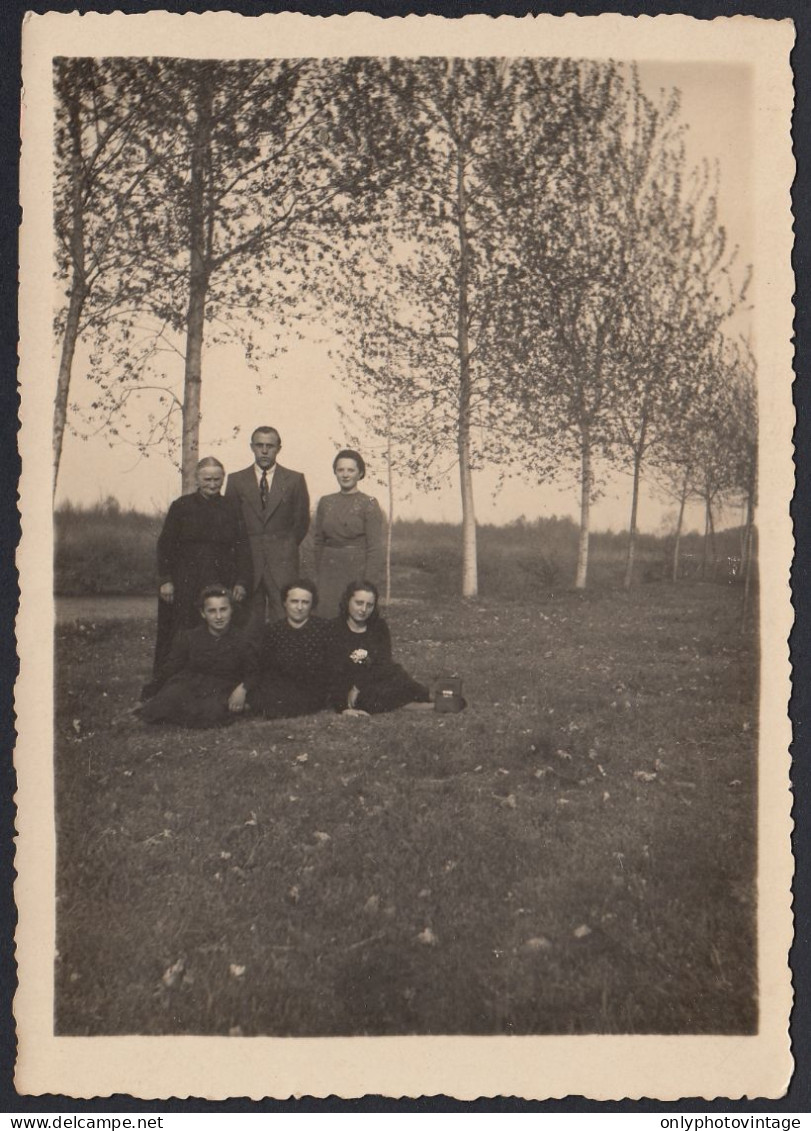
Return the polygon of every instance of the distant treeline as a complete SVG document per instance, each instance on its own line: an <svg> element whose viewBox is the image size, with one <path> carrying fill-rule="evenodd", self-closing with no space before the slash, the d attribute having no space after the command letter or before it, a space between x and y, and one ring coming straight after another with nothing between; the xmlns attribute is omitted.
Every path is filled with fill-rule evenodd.
<svg viewBox="0 0 811 1131"><path fill-rule="evenodd" d="M87 507L63 504L55 513L55 591L57 595L149 595L157 592L156 543L164 517L122 508L115 499ZM570 587L578 548L578 525L568 517L551 517L528 521L521 519L504 526L482 525L479 529L480 595L524 599L540 591ZM458 525L420 521L395 521L392 542L392 597L458 596L462 561ZM716 532L713 547L695 532L681 537L679 577L694 580L734 581L739 572L742 538L741 527ZM621 586L628 543L628 532L608 532L592 534L591 565L594 586ZM638 544L639 577L647 581L664 581L671 577L673 537L640 534ZM314 574L312 547L309 535L302 547L302 572Z"/></svg>

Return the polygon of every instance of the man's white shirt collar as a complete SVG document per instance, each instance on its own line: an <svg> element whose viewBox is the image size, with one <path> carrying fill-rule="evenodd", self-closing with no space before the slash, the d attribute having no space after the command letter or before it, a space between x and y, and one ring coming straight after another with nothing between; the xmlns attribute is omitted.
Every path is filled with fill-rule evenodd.
<svg viewBox="0 0 811 1131"><path fill-rule="evenodd" d="M272 484L277 465L275 463L272 467L268 469L264 473L266 476L268 487ZM263 473L263 469L258 466L255 462L254 469L257 485L259 487Z"/></svg>

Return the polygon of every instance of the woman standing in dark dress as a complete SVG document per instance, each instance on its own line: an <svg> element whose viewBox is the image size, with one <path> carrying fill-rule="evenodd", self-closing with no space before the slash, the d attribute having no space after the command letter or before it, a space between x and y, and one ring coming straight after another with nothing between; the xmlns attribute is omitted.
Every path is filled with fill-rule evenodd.
<svg viewBox="0 0 811 1131"><path fill-rule="evenodd" d="M252 710L269 718L284 718L314 713L327 707L328 667L332 631L330 623L312 614L318 603L316 586L308 579L298 579L282 587L280 594L286 617L264 627L261 637L250 646L245 682L248 704Z"/></svg>
<svg viewBox="0 0 811 1131"><path fill-rule="evenodd" d="M160 583L154 673L156 679L167 657L173 638L180 629L195 627L199 622L199 595L206 586L218 584L230 590L237 605L243 601L250 585L250 548L239 504L220 495L225 473L222 464L211 456L200 461L196 470L197 491L180 497L171 504L157 544L158 571ZM154 684L145 690L145 695L154 688Z"/></svg>
<svg viewBox="0 0 811 1131"><path fill-rule="evenodd" d="M385 523L382 511L376 499L358 490L358 482L366 477L365 461L357 450L345 449L338 453L333 462L333 469L341 491L321 497L316 511L314 537L317 577L322 614L325 618L338 616L340 599L348 583L358 578L367 578L378 584L383 580L385 569Z"/></svg>
<svg viewBox="0 0 811 1131"><path fill-rule="evenodd" d="M241 631L232 625L233 604L230 591L221 586L209 586L201 592L198 613L205 623L193 629L181 629L175 637L157 678L158 689L155 695L134 712L143 720L150 723L171 723L191 727L212 727L226 724L243 710L245 698L241 683L245 672L245 642Z"/></svg>
<svg viewBox="0 0 811 1131"><path fill-rule="evenodd" d="M428 688L416 681L398 664L393 661L391 639L387 624L378 614L378 591L374 583L365 580L349 583L340 602L341 613L333 625L334 634L331 659L330 702L337 711L353 715L366 715L382 713L402 707L429 709L433 706Z"/></svg>

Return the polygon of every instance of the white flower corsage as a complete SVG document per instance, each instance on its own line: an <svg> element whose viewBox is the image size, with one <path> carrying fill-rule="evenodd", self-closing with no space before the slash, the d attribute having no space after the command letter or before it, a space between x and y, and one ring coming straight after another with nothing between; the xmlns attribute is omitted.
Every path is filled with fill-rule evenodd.
<svg viewBox="0 0 811 1131"><path fill-rule="evenodd" d="M363 664L367 662L368 656L368 651L364 649L356 649L350 654L349 659L356 664Z"/></svg>

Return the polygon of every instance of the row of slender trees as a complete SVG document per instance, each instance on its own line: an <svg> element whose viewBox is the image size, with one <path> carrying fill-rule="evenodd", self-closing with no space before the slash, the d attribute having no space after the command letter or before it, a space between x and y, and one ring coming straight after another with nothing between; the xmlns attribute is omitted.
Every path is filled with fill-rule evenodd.
<svg viewBox="0 0 811 1131"><path fill-rule="evenodd" d="M139 445L169 447L179 431L183 490L191 489L198 447L204 344L235 338L262 381L272 351L301 321L341 328L335 366L346 376L347 402L383 438L389 467L428 483L458 466L462 505L463 595L478 591L473 472L486 461L539 481L574 471L580 482L581 528L576 585L587 584L590 505L599 486L596 469L613 464L631 469L633 485L626 584L633 576L639 488L643 470L655 475L679 502L679 533L687 499L701 497L710 523L721 499L746 499L750 533L755 501L757 444L756 377L752 353L727 328L746 291L717 215L716 183L710 169L688 167L676 92L646 95L633 68L607 63L536 59L362 59L342 60L58 59L55 214L65 304L56 321L62 344L54 423L54 486L68 414L77 341L88 342L97 427L126 428L128 405L141 404ZM185 371L182 392L165 379L165 352L179 353Z"/></svg>

